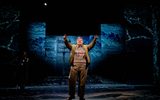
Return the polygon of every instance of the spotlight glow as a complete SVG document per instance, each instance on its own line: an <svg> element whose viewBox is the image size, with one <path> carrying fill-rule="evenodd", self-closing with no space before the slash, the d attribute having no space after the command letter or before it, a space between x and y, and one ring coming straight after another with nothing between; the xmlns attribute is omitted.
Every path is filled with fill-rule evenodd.
<svg viewBox="0 0 160 100"><path fill-rule="evenodd" d="M47 3L45 1L44 6L47 6Z"/></svg>

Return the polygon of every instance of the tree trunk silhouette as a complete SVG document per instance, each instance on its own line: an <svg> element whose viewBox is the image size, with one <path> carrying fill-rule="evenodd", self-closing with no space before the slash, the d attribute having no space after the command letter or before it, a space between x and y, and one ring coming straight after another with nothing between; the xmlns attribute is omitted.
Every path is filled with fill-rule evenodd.
<svg viewBox="0 0 160 100"><path fill-rule="evenodd" d="M159 34L157 26L158 25L157 22L158 22L157 19L157 13L156 9L157 11L156 7L151 6L152 8L152 23L153 37L153 82L157 87L159 83L160 85L160 75L158 74L160 74L159 70L158 61L158 44L159 40L158 36Z"/></svg>

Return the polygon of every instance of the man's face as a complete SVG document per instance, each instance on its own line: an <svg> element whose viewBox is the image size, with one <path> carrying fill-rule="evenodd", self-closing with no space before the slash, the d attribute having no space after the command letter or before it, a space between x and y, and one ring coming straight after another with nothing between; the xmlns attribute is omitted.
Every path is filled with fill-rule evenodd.
<svg viewBox="0 0 160 100"><path fill-rule="evenodd" d="M83 44L83 40L82 37L78 37L77 39L77 43L78 45L82 45Z"/></svg>

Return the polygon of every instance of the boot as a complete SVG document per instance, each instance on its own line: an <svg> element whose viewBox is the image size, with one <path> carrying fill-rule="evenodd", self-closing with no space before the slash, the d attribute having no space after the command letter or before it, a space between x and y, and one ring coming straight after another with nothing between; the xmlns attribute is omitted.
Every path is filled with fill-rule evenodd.
<svg viewBox="0 0 160 100"><path fill-rule="evenodd" d="M79 100L85 100L85 98L84 97L80 97Z"/></svg>
<svg viewBox="0 0 160 100"><path fill-rule="evenodd" d="M80 99L78 100L85 100L84 95L85 90L85 86L79 86L78 95Z"/></svg>
<svg viewBox="0 0 160 100"><path fill-rule="evenodd" d="M75 96L70 96L66 99L69 100L75 99Z"/></svg>
<svg viewBox="0 0 160 100"><path fill-rule="evenodd" d="M69 98L68 96L67 100L71 100L75 98L75 87L73 86L69 86Z"/></svg>

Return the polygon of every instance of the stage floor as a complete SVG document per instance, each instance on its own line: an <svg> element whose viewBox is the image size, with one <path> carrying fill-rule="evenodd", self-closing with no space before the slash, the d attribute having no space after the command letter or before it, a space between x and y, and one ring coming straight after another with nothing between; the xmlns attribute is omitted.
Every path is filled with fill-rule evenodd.
<svg viewBox="0 0 160 100"><path fill-rule="evenodd" d="M87 84L86 87L86 91L85 96L86 100L160 100L160 95L158 95L155 91L153 92L152 88L154 88L150 85L138 85L120 84L111 84L107 83L109 84ZM60 84L53 84L51 85L34 85L26 86L24 91L20 91L19 88L15 87L1 87L0 90L0 100L66 100L66 99L68 96L68 85L64 84L58 85ZM78 96L76 94L76 98L72 100L78 100Z"/></svg>

